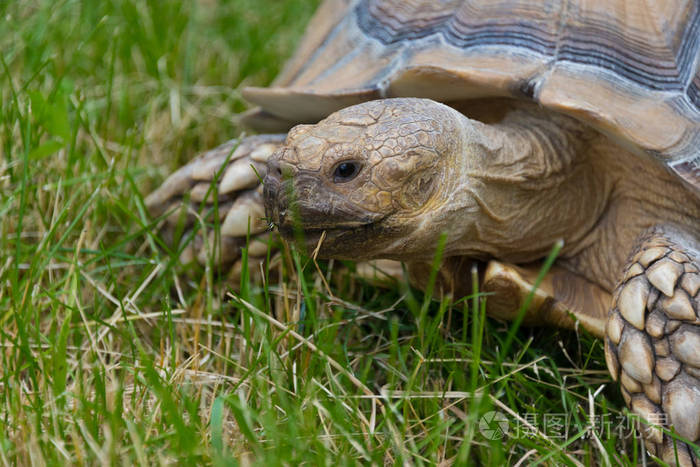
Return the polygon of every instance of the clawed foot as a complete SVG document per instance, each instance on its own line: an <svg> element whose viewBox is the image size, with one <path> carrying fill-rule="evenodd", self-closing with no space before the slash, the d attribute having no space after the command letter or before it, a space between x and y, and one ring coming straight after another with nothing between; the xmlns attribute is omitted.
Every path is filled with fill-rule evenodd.
<svg viewBox="0 0 700 467"><path fill-rule="evenodd" d="M241 249L246 246L246 240L249 236L248 255L252 258L263 258L267 253L268 224L265 220L261 181L267 171L266 160L284 141L285 135L258 135L228 142L201 155L174 173L156 190L146 198L146 204L152 217L163 217L160 233L163 238L173 246L194 235L181 252L180 259L184 263L196 260L204 265L210 257L217 263L225 265L234 263L241 257Z"/></svg>
<svg viewBox="0 0 700 467"><path fill-rule="evenodd" d="M612 376L621 383L623 397L632 411L651 424L642 428L648 450L672 465L700 465L700 457L685 443L651 425L674 431L682 438L698 444L700 440L700 315L700 275L698 258L692 245L684 245L683 240L661 232L657 232L646 239L626 270L624 278L615 292L613 306L606 328L606 359Z"/></svg>

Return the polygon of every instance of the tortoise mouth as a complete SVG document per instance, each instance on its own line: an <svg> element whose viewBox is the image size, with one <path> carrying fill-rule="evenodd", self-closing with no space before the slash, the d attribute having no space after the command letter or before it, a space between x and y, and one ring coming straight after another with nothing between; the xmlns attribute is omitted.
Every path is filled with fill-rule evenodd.
<svg viewBox="0 0 700 467"><path fill-rule="evenodd" d="M347 226L325 227L305 227L285 225L283 226L277 226L278 230L283 237L287 240L293 239L299 236L319 238L325 231L326 235L336 237L345 232L350 233L371 228L373 222L359 226Z"/></svg>
<svg viewBox="0 0 700 467"><path fill-rule="evenodd" d="M305 248L308 255L317 251L319 258L331 258L355 260L372 256L372 239L377 238L381 229L379 220L358 225L354 223L350 225L337 225L333 227L310 227L298 225L277 225L278 230L283 238Z"/></svg>
<svg viewBox="0 0 700 467"><path fill-rule="evenodd" d="M372 239L372 233L382 229L378 226L390 214L370 211L359 205L349 201L343 194L336 192L325 185L316 174L299 173L293 178L283 180L271 169L265 178L263 191L266 216L278 230L284 239L306 247L313 252L322 239L321 252L323 257L337 256L350 257L362 256L364 245L360 243Z"/></svg>

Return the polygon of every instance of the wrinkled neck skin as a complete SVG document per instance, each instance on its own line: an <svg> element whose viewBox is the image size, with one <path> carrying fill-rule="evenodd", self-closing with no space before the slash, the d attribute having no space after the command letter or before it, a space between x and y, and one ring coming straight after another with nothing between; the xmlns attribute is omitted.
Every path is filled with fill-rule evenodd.
<svg viewBox="0 0 700 467"><path fill-rule="evenodd" d="M417 246L413 257L424 256L427 261L434 253L440 234L446 235L445 256L464 255L478 259L495 258L518 263L533 261L545 257L558 239L566 239L564 253L589 232L605 208L610 189L605 180L595 174L592 166L576 156L595 135L585 131L568 118L553 117L551 113L516 110L498 124L487 125L471 120L456 112L455 117L459 122L458 150L446 156L455 159L447 165L448 170L441 185L442 189L430 206L417 214L421 221L415 223L416 229L405 244L401 239L387 249L390 256L395 248L398 258L407 244Z"/></svg>
<svg viewBox="0 0 700 467"><path fill-rule="evenodd" d="M528 262L546 256L556 241L562 238L565 242L562 254L567 254L590 230L604 211L611 189L603 174L597 173L584 152L596 135L582 128L570 119L543 112L519 110L510 114L501 123L489 126L473 122L466 126L478 130L482 141L473 136L463 139L473 145L480 144L480 149L462 151L464 172L458 192L464 201L463 213L477 220L467 224L455 246L454 253L469 254L472 249L482 251L493 257L512 262Z"/></svg>

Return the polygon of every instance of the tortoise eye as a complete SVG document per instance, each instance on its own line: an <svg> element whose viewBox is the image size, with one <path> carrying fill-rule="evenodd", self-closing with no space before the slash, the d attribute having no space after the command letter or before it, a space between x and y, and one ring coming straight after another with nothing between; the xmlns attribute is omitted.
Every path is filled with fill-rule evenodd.
<svg viewBox="0 0 700 467"><path fill-rule="evenodd" d="M355 178L360 171L362 167L360 163L352 161L346 161L338 164L335 169L333 175L333 181L336 183L340 183L347 182Z"/></svg>

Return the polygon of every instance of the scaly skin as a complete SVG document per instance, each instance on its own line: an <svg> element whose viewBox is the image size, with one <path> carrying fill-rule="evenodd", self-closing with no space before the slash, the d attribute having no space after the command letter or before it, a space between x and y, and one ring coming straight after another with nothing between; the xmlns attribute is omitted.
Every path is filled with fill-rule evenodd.
<svg viewBox="0 0 700 467"><path fill-rule="evenodd" d="M616 290L606 329L605 347L607 364L613 378L620 381L623 397L632 411L651 423L667 429L674 428L678 435L697 444L700 440L700 258L698 241L668 226L657 226L644 235ZM674 442L674 438L657 427L646 426L641 429L646 436L646 445L650 452L673 464L677 461L679 465L698 465L700 458L682 442Z"/></svg>
<svg viewBox="0 0 700 467"><path fill-rule="evenodd" d="M356 259L388 258L418 263L430 260L441 235L446 235L445 257L494 258L514 263L540 260L557 239L565 240L559 265L579 277L578 292L602 295L618 284L607 329L606 347L611 373L622 382L623 394L632 411L656 423L659 418L693 443L700 437L700 311L697 243L700 236L700 200L652 162L628 153L569 119L525 107L510 112L501 122L486 126L442 105L422 99L392 99L362 104L339 111L316 125L295 127L288 136L284 147L271 158L265 184L265 210L284 235L292 240L295 227L304 231L308 246L316 246L321 229L329 233L319 250L321 256ZM645 430L648 449L668 462L677 462L671 438L656 430ZM565 323L564 311L539 307L528 315L528 322ZM699 459L680 441L678 463L691 466ZM338 180L338 169L344 161L359 167L354 176ZM664 258L640 263L661 241L666 247ZM648 313L648 323L665 322L661 335L643 324ZM591 316L589 326L600 334L601 316ZM638 245L634 240L648 230L652 236ZM468 271L451 271L451 276L469 278ZM600 305L579 314L601 313ZM634 256L623 277L623 269L633 252Z"/></svg>
<svg viewBox="0 0 700 467"><path fill-rule="evenodd" d="M258 181L265 176L267 169L266 161L273 152L282 145L285 135L258 135L245 138L241 141L232 140L204 153L169 176L163 184L146 198L146 204L152 217L167 216L160 232L167 242L175 247L181 238L187 238L195 228L197 232L193 240L186 245L180 256L180 261L185 263L196 260L203 265L211 255L222 265L234 263L240 258L241 250L246 244L246 236L250 235L251 241L248 247L249 257L261 260L265 257L268 249L265 233L268 229L268 223L263 220L262 191ZM214 200L218 209L218 221L220 225L220 237L216 239L213 229L208 228L214 223ZM233 267L234 271L240 268L237 262Z"/></svg>
<svg viewBox="0 0 700 467"><path fill-rule="evenodd" d="M627 152L569 118L525 106L510 111L499 123L487 125L469 119L449 107L424 99L385 99L343 109L315 125L301 125L290 131L285 144L269 161L270 170L265 181L266 213L289 237L296 223L306 232L308 244L315 247L321 230L328 232L320 251L320 256L353 259L387 258L411 262L432 261L439 236L448 236L444 255L525 263L543 258L556 240L564 240L561 265L612 292L640 234L654 225L668 223L700 236L700 201L660 166ZM351 180L335 181L333 174L339 163L353 161L362 167Z"/></svg>
<svg viewBox="0 0 700 467"><path fill-rule="evenodd" d="M320 229L327 229L327 236L320 250L321 256L354 259L388 258L400 260L431 261L440 235L447 234L446 256L494 257L511 262L528 262L544 257L558 238L565 238L565 254L588 234L605 208L605 194L590 188L601 177L592 165L573 161L592 135L576 126L569 131L561 129L573 124L573 120L532 114L528 110L514 111L511 121L489 126L470 120L447 106L420 99L391 99L371 102L341 110L314 126L306 125L295 127L288 135L285 146L271 158L265 183L267 215L285 232L290 233L297 220L305 231L309 245L315 245ZM333 180L333 172L341 162L359 163L362 167L352 180L337 182ZM533 222L533 214L545 215L553 213L546 223ZM299 218L295 220L293 211L298 210ZM567 211L556 207L567 204Z"/></svg>
<svg viewBox="0 0 700 467"><path fill-rule="evenodd" d="M321 257L363 259L388 258L407 262L412 281L419 286L424 283L440 236L446 235L445 268L441 275L442 286L457 293L469 292L471 259L523 264L542 259L558 239L565 241L553 275L543 286L542 297L525 318L528 323L573 326L576 319L598 336L605 330L608 362L613 377L620 380L630 410L674 429L689 441L697 441L700 400L696 359L700 349L697 242L700 237L700 198L654 162L630 153L569 118L517 103L488 125L472 120L444 105L422 99L388 99L347 107L315 125L301 125L293 128L268 161L264 190L266 215L289 240L303 238L309 251L316 248L325 231L319 251ZM487 277L487 286L508 294L488 310L495 315L508 318L507 306L524 298L532 281L532 270L505 267ZM652 429L646 432L648 449L668 462L690 465L699 461L683 442L675 452L670 437ZM150 199L152 204L160 204L193 186L176 178L179 189ZM353 165L352 176L338 176L342 163ZM664 256L647 261L663 242ZM262 215L250 208L246 219ZM646 290L642 306L639 290Z"/></svg>

